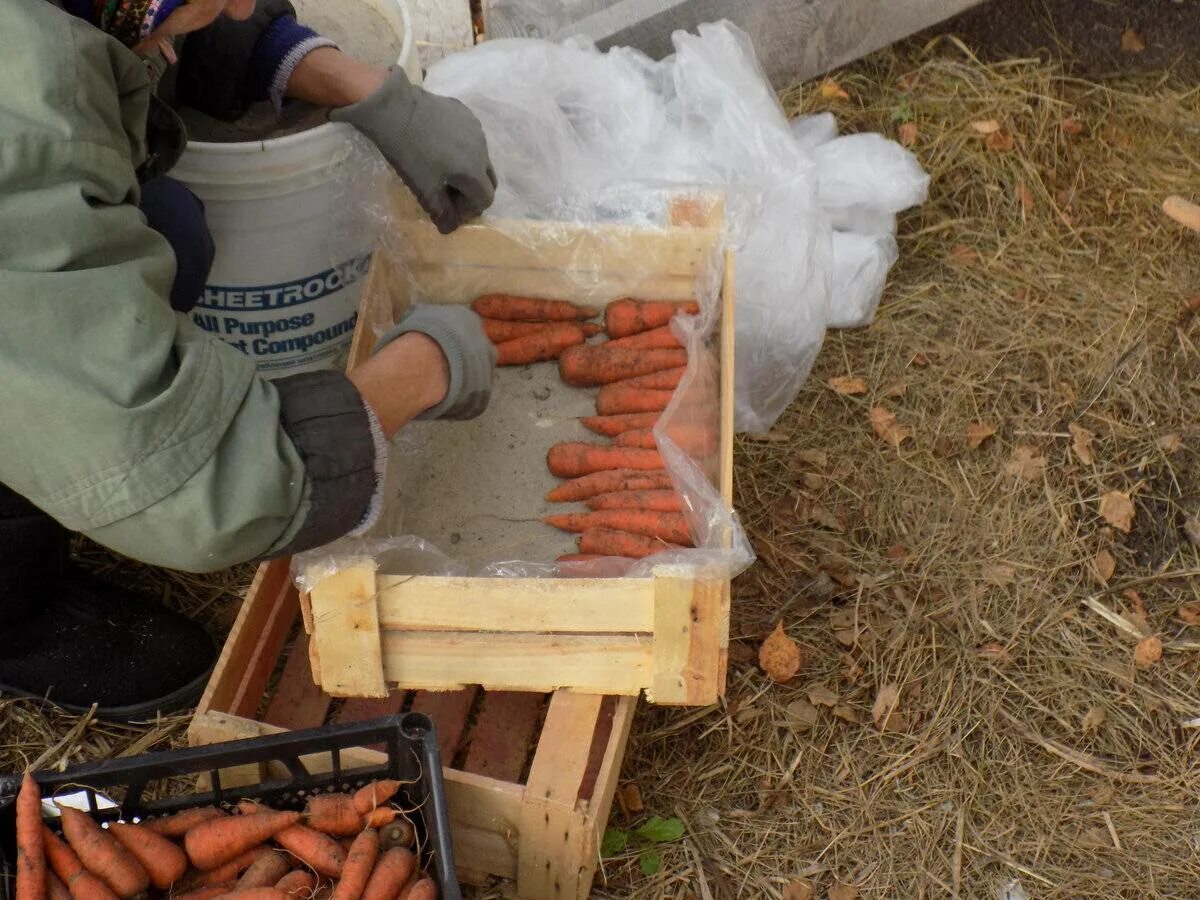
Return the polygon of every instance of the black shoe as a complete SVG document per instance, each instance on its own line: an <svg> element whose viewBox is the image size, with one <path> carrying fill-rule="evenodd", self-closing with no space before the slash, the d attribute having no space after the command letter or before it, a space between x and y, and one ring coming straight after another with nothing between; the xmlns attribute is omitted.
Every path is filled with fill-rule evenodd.
<svg viewBox="0 0 1200 900"><path fill-rule="evenodd" d="M45 699L66 710L79 713L97 704L97 717L117 721L143 720L194 705L213 667L218 649L204 628L156 603L149 603L71 568L44 594L35 608L0 624L0 693Z"/></svg>

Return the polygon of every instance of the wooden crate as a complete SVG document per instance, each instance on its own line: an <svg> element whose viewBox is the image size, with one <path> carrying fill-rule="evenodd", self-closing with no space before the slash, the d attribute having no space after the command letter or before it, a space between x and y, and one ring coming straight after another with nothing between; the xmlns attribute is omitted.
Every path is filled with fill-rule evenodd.
<svg viewBox="0 0 1200 900"><path fill-rule="evenodd" d="M427 576L400 571L379 572L377 562L365 559L330 576L311 576L312 591L301 598L315 681L335 696L384 697L391 685L433 690L457 690L469 685L507 691L550 691L559 688L609 695L635 696L644 691L652 703L709 705L723 692L728 643L729 579L696 576L663 566L650 577L597 579ZM425 220L407 217L401 200L385 243L403 247L407 258L401 275L389 253L377 253L365 290L350 366L367 357L376 334L389 327L415 296L422 302L467 303L483 289L533 296L559 296L597 305L619 295L691 298L698 278L712 263L720 232L720 200L694 197L671 203L667 228L528 222L469 225L444 238ZM732 258L726 253L721 289L723 307L718 337L706 351L712 360L696 404L719 437L710 456L710 476L728 504L732 495L733 317Z"/></svg>
<svg viewBox="0 0 1200 900"><path fill-rule="evenodd" d="M398 689L381 699L338 701L312 685L305 634L296 627L300 614L299 599L285 559L260 567L187 734L191 744L200 745L337 722L356 721L411 708L434 718L442 748L454 844L460 875L466 881L481 884L494 877L515 880L518 896L535 900L570 900L587 897L599 859L600 842L612 804L636 699L559 691L552 694L485 691L475 688L439 693ZM257 782L265 774L256 770L221 772L223 785ZM380 752L364 747L359 753L343 755L344 764L379 758Z"/></svg>

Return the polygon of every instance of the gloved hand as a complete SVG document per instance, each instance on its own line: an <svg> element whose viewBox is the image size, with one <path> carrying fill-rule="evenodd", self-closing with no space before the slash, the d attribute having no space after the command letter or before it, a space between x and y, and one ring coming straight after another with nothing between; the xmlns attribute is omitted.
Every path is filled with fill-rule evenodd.
<svg viewBox="0 0 1200 900"><path fill-rule="evenodd" d="M461 224L481 214L492 202L497 181L488 156L486 139L479 121L461 101L429 93L411 84L402 70L394 70L380 88L356 104L334 110L329 117L334 121L347 122L372 141L404 181L442 234L449 234Z"/></svg>
<svg viewBox="0 0 1200 900"><path fill-rule="evenodd" d="M419 415L419 419L470 419L479 416L486 408L490 399L492 375L495 363L495 349L484 333L479 317L468 308L461 306L418 305L414 307L380 339L375 348L375 353L404 333L415 332L425 334L439 345L449 365L449 388L445 397L440 403Z"/></svg>

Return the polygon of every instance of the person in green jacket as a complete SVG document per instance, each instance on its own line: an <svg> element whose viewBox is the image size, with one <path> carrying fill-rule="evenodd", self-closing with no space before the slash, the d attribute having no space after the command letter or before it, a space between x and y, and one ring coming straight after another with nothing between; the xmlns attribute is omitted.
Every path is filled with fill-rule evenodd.
<svg viewBox="0 0 1200 900"><path fill-rule="evenodd" d="M370 527L378 510L388 438L413 418L471 418L487 406L494 357L476 316L464 309L415 307L380 343L375 355L349 377L329 370L263 381L247 356L201 331L182 313L199 298L212 253L200 202L166 174L186 143L178 117L154 95L155 79L177 57L178 100L223 118L236 118L255 100L296 98L331 108L376 145L444 233L488 207L496 184L480 124L461 102L423 92L402 75L358 63L300 24L282 0L2 0L0 7L0 357L0 693L46 698L70 710L97 705L108 718L133 719L184 706L196 698L214 661L215 643L199 626L86 575L67 562L70 530L149 564L199 572L304 550Z"/></svg>

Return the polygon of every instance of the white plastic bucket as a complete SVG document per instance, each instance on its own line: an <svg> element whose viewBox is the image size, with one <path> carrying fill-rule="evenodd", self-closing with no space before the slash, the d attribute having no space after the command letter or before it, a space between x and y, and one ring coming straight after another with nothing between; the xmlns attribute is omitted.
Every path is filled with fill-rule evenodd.
<svg viewBox="0 0 1200 900"><path fill-rule="evenodd" d="M190 316L197 325L248 353L263 376L276 377L331 367L343 356L352 338L359 299L376 235L372 216L364 212L382 190L381 169L356 146L354 129L345 124L325 123L308 131L267 140L232 143L191 142L170 175L187 184L203 201L216 252L205 293ZM360 0L375 9L403 38L398 62L415 82L421 77L412 48L411 22L405 0Z"/></svg>

